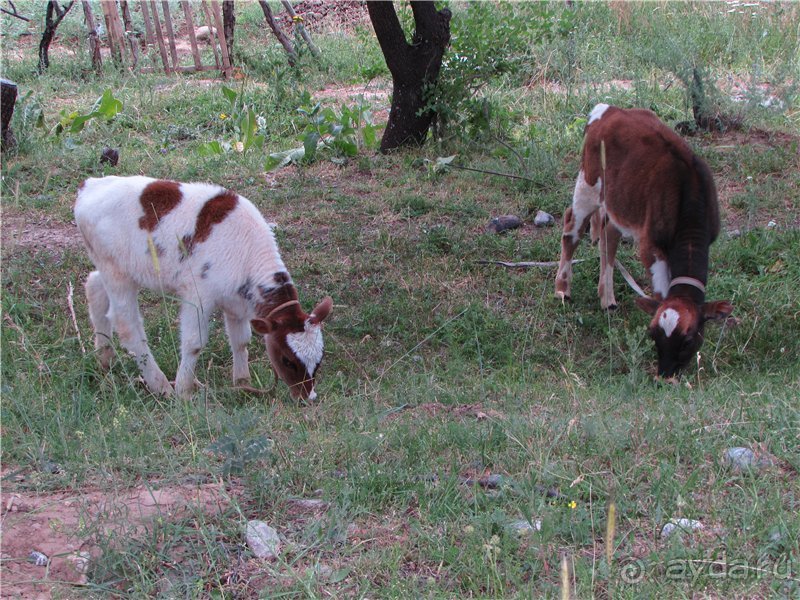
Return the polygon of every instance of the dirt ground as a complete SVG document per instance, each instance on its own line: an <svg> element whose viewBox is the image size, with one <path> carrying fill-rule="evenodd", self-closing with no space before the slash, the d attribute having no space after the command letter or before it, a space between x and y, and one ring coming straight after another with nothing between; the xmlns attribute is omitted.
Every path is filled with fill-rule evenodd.
<svg viewBox="0 0 800 600"><path fill-rule="evenodd" d="M130 536L142 531L155 518L174 518L200 511L207 515L218 514L228 507L232 491L217 483L194 485L157 487L141 486L123 491L111 492L95 489L86 489L79 492L58 492L43 494L23 491L21 486L13 486L18 491L11 491L5 481L0 495L2 544L0 574L2 598L50 598L57 586L63 597L70 597L69 587L85 585L91 562L101 554L96 539L113 533ZM35 556L31 553L40 553L43 565L34 564Z"/></svg>

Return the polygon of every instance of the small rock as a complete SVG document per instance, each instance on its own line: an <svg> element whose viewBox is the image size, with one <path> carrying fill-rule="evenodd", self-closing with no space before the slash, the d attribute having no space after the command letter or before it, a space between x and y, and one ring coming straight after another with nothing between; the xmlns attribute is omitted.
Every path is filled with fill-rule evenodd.
<svg viewBox="0 0 800 600"><path fill-rule="evenodd" d="M521 536L526 535L534 531L541 531L542 523L540 519L537 519L532 522L525 520L519 520L511 522L507 525L507 529Z"/></svg>
<svg viewBox="0 0 800 600"><path fill-rule="evenodd" d="M310 510L323 510L328 509L329 503L323 500L319 499L296 498L288 500L290 503L299 508Z"/></svg>
<svg viewBox="0 0 800 600"><path fill-rule="evenodd" d="M664 525L661 532L661 538L666 539L672 535L676 530L685 531L692 531L704 529L704 525L700 521L684 518L674 519Z"/></svg>
<svg viewBox="0 0 800 600"><path fill-rule="evenodd" d="M767 228L773 229L777 227L777 225L776 221L772 220L770 220L767 224Z"/></svg>
<svg viewBox="0 0 800 600"><path fill-rule="evenodd" d="M534 219L534 225L537 227L541 227L552 226L555 222L554 217L545 211L539 210L536 215Z"/></svg>
<svg viewBox="0 0 800 600"><path fill-rule="evenodd" d="M741 231L738 229L728 230L728 236L731 238L737 238L741 236Z"/></svg>
<svg viewBox="0 0 800 600"><path fill-rule="evenodd" d="M36 551L31 551L29 555L27 561L37 566L46 566L49 562L49 558L44 554L40 552Z"/></svg>
<svg viewBox="0 0 800 600"><path fill-rule="evenodd" d="M725 450L723 457L724 464L734 472L738 473L756 471L763 471L774 466L774 459L766 453L757 454L751 449L744 447L733 447Z"/></svg>
<svg viewBox="0 0 800 600"><path fill-rule="evenodd" d="M100 159L100 164L109 164L113 166L117 166L119 159L119 154L118 150L109 147L105 147L102 152Z"/></svg>
<svg viewBox="0 0 800 600"><path fill-rule="evenodd" d="M216 33L215 28L207 26L200 26L195 31L195 36L196 40L201 41L207 41L211 39L211 35Z"/></svg>
<svg viewBox="0 0 800 600"><path fill-rule="evenodd" d="M519 217L512 215L501 216L492 218L487 229L494 232L499 233L518 228L523 225L523 221Z"/></svg>
<svg viewBox="0 0 800 600"><path fill-rule="evenodd" d="M262 521L256 520L252 520L247 523L246 530L246 540L249 547L257 557L267 559L275 559L280 553L280 549L281 543L277 531Z"/></svg>
<svg viewBox="0 0 800 600"><path fill-rule="evenodd" d="M72 554L67 558L72 562L74 568L77 573L84 575L88 572L89 563L91 559L91 555L87 552L76 552Z"/></svg>

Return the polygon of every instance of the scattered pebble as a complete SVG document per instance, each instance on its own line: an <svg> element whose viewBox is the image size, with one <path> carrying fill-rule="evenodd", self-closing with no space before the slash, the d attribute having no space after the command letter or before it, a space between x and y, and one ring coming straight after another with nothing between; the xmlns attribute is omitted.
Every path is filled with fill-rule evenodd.
<svg viewBox="0 0 800 600"><path fill-rule="evenodd" d="M555 222L554 217L545 211L539 210L536 215L534 219L534 225L537 227L541 227L552 226Z"/></svg>
<svg viewBox="0 0 800 600"><path fill-rule="evenodd" d="M507 525L507 529L521 536L526 535L534 531L541 531L542 523L540 519L536 519L532 522L523 519L511 522Z"/></svg>
<svg viewBox="0 0 800 600"><path fill-rule="evenodd" d="M737 473L759 471L763 471L775 465L775 459L766 453L757 454L751 449L744 447L732 447L725 450L723 457L723 461L726 467Z"/></svg>
<svg viewBox="0 0 800 600"><path fill-rule="evenodd" d="M767 227L771 229L773 229L777 227L777 225L776 221L772 220L771 220L767 223Z"/></svg>
<svg viewBox="0 0 800 600"><path fill-rule="evenodd" d="M661 532L661 538L666 539L672 535L676 530L689 532L704 529L704 525L700 521L684 518L674 519L664 525Z"/></svg>
<svg viewBox="0 0 800 600"><path fill-rule="evenodd" d="M100 159L100 164L109 164L112 166L117 166L119 159L119 154L118 150L109 147L105 147L102 152Z"/></svg>
<svg viewBox="0 0 800 600"><path fill-rule="evenodd" d="M323 510L328 509L329 503L323 500L319 499L296 498L288 500L290 503L297 507L308 510Z"/></svg>
<svg viewBox="0 0 800 600"><path fill-rule="evenodd" d="M37 566L46 566L49 562L49 558L44 554L40 552L36 551L31 551L29 555L27 561Z"/></svg>
<svg viewBox="0 0 800 600"><path fill-rule="evenodd" d="M499 233L503 233L503 232L521 227L523 223L522 219L514 215L506 215L492 218L487 229Z"/></svg>
<svg viewBox="0 0 800 600"><path fill-rule="evenodd" d="M741 231L738 229L728 230L728 236L731 238L737 238L741 236Z"/></svg>
<svg viewBox="0 0 800 600"><path fill-rule="evenodd" d="M491 474L480 478L466 477L461 477L460 482L465 485L478 485L486 489L496 489L500 487L506 482L504 477L499 474Z"/></svg>
<svg viewBox="0 0 800 600"><path fill-rule="evenodd" d="M249 547L257 557L265 559L275 559L280 553L281 543L277 531L262 521L256 520L252 520L247 523L246 530L246 540Z"/></svg>

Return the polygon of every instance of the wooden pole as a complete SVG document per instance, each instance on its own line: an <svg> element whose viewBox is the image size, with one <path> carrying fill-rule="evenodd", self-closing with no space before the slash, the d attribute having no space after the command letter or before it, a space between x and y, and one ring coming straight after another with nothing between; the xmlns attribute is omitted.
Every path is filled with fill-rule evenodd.
<svg viewBox="0 0 800 600"><path fill-rule="evenodd" d="M94 18L89 0L81 0L88 32L88 40L92 61L92 65L94 69L98 74L102 74L102 58L100 50L100 41L97 32Z"/></svg>
<svg viewBox="0 0 800 600"><path fill-rule="evenodd" d="M232 68L231 58L228 53L227 44L225 38L223 20L221 14L220 5L218 1L212 0L211 5L213 15L216 25L216 36L219 41L220 51L222 58L223 73L227 78L232 74Z"/></svg>
<svg viewBox="0 0 800 600"><path fill-rule="evenodd" d="M169 2L165 0L162 0L162 11L166 28L166 34L168 39L173 68L179 67L179 63L175 41L175 38L172 20L169 7Z"/></svg>
<svg viewBox="0 0 800 600"><path fill-rule="evenodd" d="M210 35L214 28L213 21L211 17L210 12L206 0L201 0L201 6L205 17L206 25L208 26ZM211 45L214 56L215 62L217 68L221 68L220 64L220 57L215 43L214 42L214 37L212 34L210 38L212 42Z"/></svg>
<svg viewBox="0 0 800 600"><path fill-rule="evenodd" d="M161 25L159 20L157 8L155 0L150 0L150 7L153 23L153 27L155 31L155 35L164 68L166 74L170 74L171 70L169 60L161 29Z"/></svg>
<svg viewBox="0 0 800 600"><path fill-rule="evenodd" d="M187 0L181 0L181 5L184 12L187 24L187 30L192 50L192 56L196 70L200 70L202 66L200 55L195 34L194 18L190 2Z"/></svg>

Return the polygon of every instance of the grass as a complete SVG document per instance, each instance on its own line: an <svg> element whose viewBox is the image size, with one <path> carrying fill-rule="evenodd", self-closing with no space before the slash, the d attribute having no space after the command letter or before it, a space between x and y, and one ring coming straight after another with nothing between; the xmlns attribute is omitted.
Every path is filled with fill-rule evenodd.
<svg viewBox="0 0 800 600"><path fill-rule="evenodd" d="M376 42L366 31L315 36L326 57L320 65L307 56L297 74L286 68L278 50L265 43L257 4L243 7L236 40L248 76L241 89L256 112L268 118L265 150L205 157L199 144L232 134L219 115L229 109L219 82L197 77L138 76L107 71L100 81L85 71L89 57L53 54L51 73L34 78L35 48L7 36L2 69L41 107L50 128L61 110L87 110L106 87L125 103L122 115L110 123L94 121L69 143L36 129L19 106L13 121L21 147L2 164L3 209L32 218L46 214L70 231L74 191L85 176L116 173L218 181L251 198L278 227L278 241L306 307L329 293L334 299L318 405L296 406L281 387L265 398L251 398L230 389L231 355L218 318L197 370L204 387L191 402L152 397L138 382L134 362L121 355L109 373L101 372L91 351L91 331L81 285L92 266L80 247L6 246L2 268L2 491L47 499L92 493L119 499L144 485L160 490L219 482L227 500L213 510L192 509L143 521L133 514L99 515L88 503L76 535L98 549L84 587L55 587L55 597L559 597L561 557L566 556L574 597L795 597L800 591L798 340L798 172L796 95L787 92L784 111L742 104L746 131L689 138L714 171L723 206L724 230L712 248L710 297L731 300L738 324L710 325L698 364L675 386L653 382L655 355L631 292L617 279L618 312L605 314L596 298L597 252L587 244L579 250L571 305L555 301L551 270L513 271L475 263L479 259L555 260L559 251L559 231L528 227L499 237L484 230L492 216L514 212L530 220L540 207L560 216L568 202L577 169L584 117L595 101L651 106L670 124L689 116L684 92L669 69L647 57L665 45L701 51L720 80L730 75L745 81L757 71L776 76L797 61L796 6L776 3L758 8L757 15L726 13L717 5L591 3L578 8L573 40L557 38L534 47L523 75L501 77L488 89L508 126L505 143L453 141L380 157L365 151L341 167L325 160L264 175L265 154L296 145L302 91L366 83L384 72ZM151 347L166 374L174 373L179 361L175 302L146 292L141 298ZM242 526L253 517L269 521L286 541L282 556L272 564L256 561L244 544ZM776 458L776 466L759 475L733 474L721 461L726 447L760 448ZM423 161L454 153L462 164L531 176L530 183L453 170L433 173ZM679 516L702 521L703 531L661 539L662 525ZM251 369L262 388L272 384L264 350L253 340ZM609 503L616 503L617 525L611 566L604 557ZM647 280L632 247L623 244L619 256L640 282ZM106 144L120 149L119 166L99 166L97 158ZM519 535L508 526L518 520L541 521L541 531ZM77 332L67 307L67 284L73 284ZM301 508L296 499L322 499L328 508ZM62 35L79 36L80 23L73 14ZM500 476L490 488L473 482L488 475ZM631 582L630 565L644 569L641 581ZM604 87L612 79L634 81L630 87ZM790 90L789 79L778 79L774 87ZM4 32L20 27L3 17Z"/></svg>

